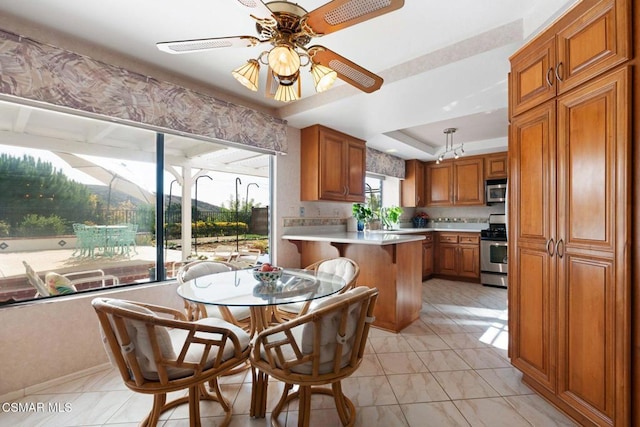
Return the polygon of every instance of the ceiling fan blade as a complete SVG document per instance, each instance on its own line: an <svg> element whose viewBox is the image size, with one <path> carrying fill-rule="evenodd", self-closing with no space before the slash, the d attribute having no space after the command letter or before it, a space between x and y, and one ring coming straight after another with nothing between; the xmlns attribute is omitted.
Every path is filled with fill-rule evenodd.
<svg viewBox="0 0 640 427"><path fill-rule="evenodd" d="M393 11L400 8L404 5L404 0L334 0L308 13L305 18L308 26L318 35L328 34L353 25L373 18Z"/></svg>
<svg viewBox="0 0 640 427"><path fill-rule="evenodd" d="M179 41L161 42L156 44L159 50L173 54L189 53L229 47L252 47L263 41L253 36L233 36L231 37L211 38Z"/></svg>
<svg viewBox="0 0 640 427"><path fill-rule="evenodd" d="M332 51L322 46L313 46L308 49L312 62L320 64L330 68L335 71L340 79L356 87L365 92L370 93L379 89L383 83L383 79L379 76L369 71Z"/></svg>
<svg viewBox="0 0 640 427"><path fill-rule="evenodd" d="M257 20L265 22L269 21L274 25L278 25L273 15L271 10L265 5L263 1L259 0L237 0L238 4L250 10L250 15L254 17Z"/></svg>

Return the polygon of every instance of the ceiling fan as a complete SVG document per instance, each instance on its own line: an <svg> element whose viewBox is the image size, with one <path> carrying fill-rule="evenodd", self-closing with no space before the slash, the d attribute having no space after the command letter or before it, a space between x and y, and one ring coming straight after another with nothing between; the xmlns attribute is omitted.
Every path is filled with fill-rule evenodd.
<svg viewBox="0 0 640 427"><path fill-rule="evenodd" d="M300 67L310 65L316 91L320 92L329 88L337 77L365 92L370 93L379 89L383 82L382 78L325 47L318 45L308 46L313 38L322 36L365 21L400 8L404 5L404 0L333 0L309 12L297 4L286 1L273 1L266 3L260 0L235 0L242 6L248 9L251 17L256 21L257 36L247 35L163 42L157 43L157 47L162 51L174 54L182 54L229 47L251 47L263 44L271 44L269 50L263 52L255 59L248 60L246 64L231 72L237 80L250 90L257 91L260 64L268 65L267 95L277 100L285 102L300 99Z"/></svg>

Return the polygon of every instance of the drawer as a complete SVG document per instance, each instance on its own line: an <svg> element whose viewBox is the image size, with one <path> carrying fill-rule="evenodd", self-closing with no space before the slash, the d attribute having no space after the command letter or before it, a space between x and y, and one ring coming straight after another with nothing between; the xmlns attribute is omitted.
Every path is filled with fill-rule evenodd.
<svg viewBox="0 0 640 427"><path fill-rule="evenodd" d="M472 244L479 244L480 238L479 236L478 236L459 235L459 243Z"/></svg>
<svg viewBox="0 0 640 427"><path fill-rule="evenodd" d="M440 232L438 238L439 242L444 243L458 243L458 234L444 233Z"/></svg>

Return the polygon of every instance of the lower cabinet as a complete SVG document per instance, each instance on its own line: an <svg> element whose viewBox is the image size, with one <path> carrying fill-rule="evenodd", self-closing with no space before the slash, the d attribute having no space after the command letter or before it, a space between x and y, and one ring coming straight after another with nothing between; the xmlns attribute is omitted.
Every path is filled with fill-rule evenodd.
<svg viewBox="0 0 640 427"><path fill-rule="evenodd" d="M426 239L422 241L422 279L423 281L431 277L434 273L434 249L433 232L423 233Z"/></svg>
<svg viewBox="0 0 640 427"><path fill-rule="evenodd" d="M480 237L478 233L468 233L436 232L436 244L434 262L434 273L439 276L477 282L480 280Z"/></svg>

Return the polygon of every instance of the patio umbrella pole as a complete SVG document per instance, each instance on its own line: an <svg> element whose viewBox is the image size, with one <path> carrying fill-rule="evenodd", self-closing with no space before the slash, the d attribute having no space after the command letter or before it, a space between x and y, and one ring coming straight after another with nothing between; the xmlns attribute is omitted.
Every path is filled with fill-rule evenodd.
<svg viewBox="0 0 640 427"><path fill-rule="evenodd" d="M241 180L238 176L236 179L236 200L235 207L236 219L235 217L236 223L236 252L239 252L239 231L238 227L239 215L239 202L238 189L238 185L241 184Z"/></svg>
<svg viewBox="0 0 640 427"><path fill-rule="evenodd" d="M195 181L195 221L194 246L194 250L196 255L198 254L197 251L197 231L199 214L198 209L198 180L201 178L206 177L211 180L213 180L210 176L206 175L202 175L198 177L197 177Z"/></svg>

